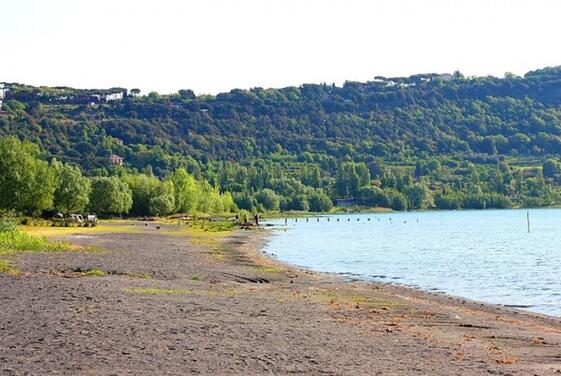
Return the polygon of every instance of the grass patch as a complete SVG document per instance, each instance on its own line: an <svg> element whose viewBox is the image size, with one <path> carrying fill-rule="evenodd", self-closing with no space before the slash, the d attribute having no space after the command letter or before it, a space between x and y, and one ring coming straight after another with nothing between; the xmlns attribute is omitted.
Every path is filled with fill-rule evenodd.
<svg viewBox="0 0 561 376"><path fill-rule="evenodd" d="M222 288L214 289L216 288L202 289L191 290L179 289L164 289L145 287L140 287L138 288L127 288L123 290L127 293L146 295L191 295L207 297L233 297L239 295L243 293L240 289L234 288L220 289Z"/></svg>
<svg viewBox="0 0 561 376"><path fill-rule="evenodd" d="M83 272L79 273L83 276L99 277L107 275L108 274L104 271L100 269L95 268L93 269L87 270Z"/></svg>
<svg viewBox="0 0 561 376"><path fill-rule="evenodd" d="M18 270L9 263L8 261L4 260L0 260L0 273L2 273L12 275L16 275L18 274Z"/></svg>
<svg viewBox="0 0 561 376"><path fill-rule="evenodd" d="M192 294L193 292L188 290L176 289L168 289L148 288L127 288L124 292L139 294L144 294L157 295L166 294L177 295Z"/></svg>
<svg viewBox="0 0 561 376"><path fill-rule="evenodd" d="M311 296L321 303L331 305L339 305L366 308L377 308L387 310L392 309L403 308L404 304L397 299L393 299L385 297L368 296L366 295L358 294L347 291L343 292L330 290L320 290L312 293Z"/></svg>
<svg viewBox="0 0 561 376"><path fill-rule="evenodd" d="M140 233L144 231L144 226L137 225L133 226L131 221L113 220L108 220L94 227L50 227L28 226L21 226L20 228L25 232L32 235L48 237L52 237L70 235L83 235L103 233Z"/></svg>
<svg viewBox="0 0 561 376"><path fill-rule="evenodd" d="M277 267L273 266L261 266L259 265L254 267L256 271L266 273L277 274L282 272L283 270Z"/></svg>
<svg viewBox="0 0 561 376"><path fill-rule="evenodd" d="M196 281L201 281L201 277L197 275L195 275L191 277L191 280Z"/></svg>
<svg viewBox="0 0 561 376"><path fill-rule="evenodd" d="M58 252L71 250L70 246L66 244L58 242L53 242L46 239L44 237L34 236L24 232L18 231L0 232L0 254L23 252Z"/></svg>
<svg viewBox="0 0 561 376"><path fill-rule="evenodd" d="M192 237L224 237L230 235L235 228L235 224L231 221L223 221L219 222L207 221L199 221L190 222L185 225L180 225L178 230L167 230L161 231L161 233L171 235L186 235Z"/></svg>
<svg viewBox="0 0 561 376"><path fill-rule="evenodd" d="M228 232L233 230L236 224L232 221L220 221L216 222L212 221L198 221L191 223L190 228L196 230L198 229L207 232Z"/></svg>

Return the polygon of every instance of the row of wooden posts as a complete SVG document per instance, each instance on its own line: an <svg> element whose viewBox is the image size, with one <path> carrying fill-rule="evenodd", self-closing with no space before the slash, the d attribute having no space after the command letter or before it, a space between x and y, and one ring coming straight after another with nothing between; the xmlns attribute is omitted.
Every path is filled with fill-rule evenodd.
<svg viewBox="0 0 561 376"><path fill-rule="evenodd" d="M530 221L530 215L528 211L527 214L527 230L529 234L531 232ZM286 226L287 224L288 226L288 218L285 218L284 222ZM294 219L294 223L298 223L298 218L296 217L292 219ZM309 222L310 217L306 217L304 221ZM320 223L320 217L316 217L316 221ZM335 218L336 222L340 222L340 218ZM330 222L330 217L326 217L327 222ZM360 221L360 217L355 219L357 222ZM352 218L347 218L347 221L350 222ZM371 221L371 218L367 218L366 221ZM419 223L419 219L417 217L416 222ZM390 216L389 220L392 221L392 219ZM378 221L380 221L380 218L378 218ZM404 221L405 224L408 221Z"/></svg>
<svg viewBox="0 0 561 376"><path fill-rule="evenodd" d="M294 217L293 220L294 223L298 223L299 218ZM305 220L305 222L309 222L311 218L307 217L303 220ZM288 223L288 218L285 218L284 221L285 225L289 224ZM322 217L315 217L316 221L319 222ZM330 222L331 217L326 217L326 222ZM341 221L340 217L333 220L339 222ZM361 218L356 218L355 222L357 222L361 221ZM347 222L351 222L351 218L347 218ZM371 221L371 218L367 218L366 221L369 222ZM417 217L416 222L419 223L419 219ZM377 218L379 222L382 219L378 218ZM392 221L392 219L390 216L389 220ZM408 221L404 221L405 224Z"/></svg>

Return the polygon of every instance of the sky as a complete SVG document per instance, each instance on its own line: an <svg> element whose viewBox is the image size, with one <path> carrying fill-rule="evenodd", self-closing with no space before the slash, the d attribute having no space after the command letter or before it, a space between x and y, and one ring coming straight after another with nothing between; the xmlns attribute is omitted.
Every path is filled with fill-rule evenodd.
<svg viewBox="0 0 561 376"><path fill-rule="evenodd" d="M0 0L0 81L52 86L69 86L79 88L107 88L112 87L139 88L144 92L172 93L180 89L192 89L198 94L214 94L235 88L278 87L325 82L341 85L345 80L366 81L378 76L394 77L423 73L441 73L459 71L469 76L493 75L502 77L506 71L518 74L547 66L561 65L561 50L559 46L561 1L554 0L263 0Z"/></svg>

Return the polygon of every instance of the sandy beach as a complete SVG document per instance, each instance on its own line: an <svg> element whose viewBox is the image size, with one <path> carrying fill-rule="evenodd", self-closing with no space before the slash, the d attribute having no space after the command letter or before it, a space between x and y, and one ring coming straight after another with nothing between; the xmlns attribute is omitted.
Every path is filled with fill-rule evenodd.
<svg viewBox="0 0 561 376"><path fill-rule="evenodd" d="M175 375L196 374L236 375L303 374L320 375L561 375L561 323L559 319L391 285L345 281L337 277L293 268L271 260L259 251L269 236L266 230L242 230L221 234L185 231L181 226L134 223L130 231L68 233L58 238L78 245L95 247L95 252L33 253L10 256L10 260L20 271L19 275L0 274L0 369L3 375Z"/></svg>

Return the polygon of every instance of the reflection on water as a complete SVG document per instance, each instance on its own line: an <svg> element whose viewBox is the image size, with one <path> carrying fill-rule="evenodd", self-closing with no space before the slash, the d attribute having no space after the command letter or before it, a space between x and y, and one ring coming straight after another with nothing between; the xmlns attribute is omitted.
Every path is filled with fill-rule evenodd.
<svg viewBox="0 0 561 376"><path fill-rule="evenodd" d="M265 250L281 260L317 271L339 273L350 277L392 283L398 283L430 290L434 290L486 302L519 307L538 312L561 316L561 209L530 210L531 233L527 232L526 210L454 211L340 215L310 219L288 220L288 225L284 227L284 219L272 221L278 228Z"/></svg>

